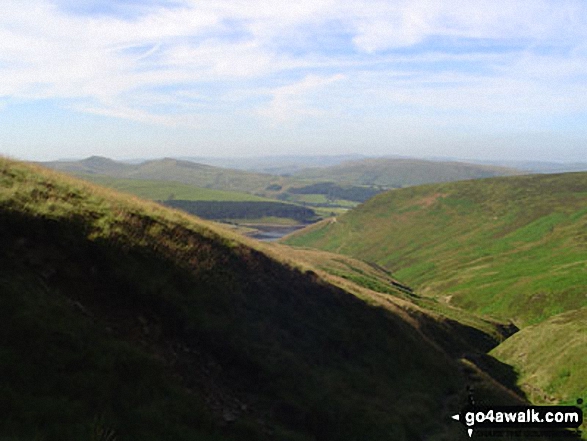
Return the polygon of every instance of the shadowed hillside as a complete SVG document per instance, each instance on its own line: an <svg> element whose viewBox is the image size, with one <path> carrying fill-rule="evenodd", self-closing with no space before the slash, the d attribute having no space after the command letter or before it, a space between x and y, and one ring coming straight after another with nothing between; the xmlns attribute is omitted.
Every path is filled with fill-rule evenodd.
<svg viewBox="0 0 587 441"><path fill-rule="evenodd" d="M397 307L371 302L333 284L281 253L279 247L265 249L217 227L163 207L117 194L37 168L0 159L0 238L2 245L0 283L0 407L0 436L11 439L224 440L358 440L467 439L463 428L448 418L466 401L465 385L478 380L480 393L495 402L520 402L519 398L479 373L476 367L457 362L433 336L452 329L424 311L406 318ZM452 340L453 351L468 351L467 336Z"/></svg>

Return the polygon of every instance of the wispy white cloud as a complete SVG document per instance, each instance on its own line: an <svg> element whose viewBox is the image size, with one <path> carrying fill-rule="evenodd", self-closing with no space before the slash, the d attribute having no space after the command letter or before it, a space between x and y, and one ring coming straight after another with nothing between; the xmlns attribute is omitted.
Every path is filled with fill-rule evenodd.
<svg viewBox="0 0 587 441"><path fill-rule="evenodd" d="M159 115L136 108L129 107L122 104L113 104L108 106L103 104L95 106L78 104L70 106L72 109L80 112L116 118L120 118L140 122L145 122L170 127L175 127L182 126L196 128L202 127L201 123L195 115L185 114L163 115Z"/></svg>
<svg viewBox="0 0 587 441"><path fill-rule="evenodd" d="M427 0L401 0L393 3L383 1L354 3L349 15L355 19L357 33L353 40L359 48L371 52L390 48L403 47L422 42L429 37L441 37L487 39L526 39L536 41L545 41L584 38L586 33L583 23L586 16L585 6L576 1L566 1L522 0L514 2L506 0L479 0L472 2L464 2L456 0L441 2L434 2Z"/></svg>
<svg viewBox="0 0 587 441"><path fill-rule="evenodd" d="M400 118L402 112L413 112L405 117L411 120L421 111L442 114L437 120L438 125L446 124L446 117L477 122L500 113L502 122L513 114L544 121L550 113L587 112L586 94L587 72L587 5L581 0L480 0L473 1L388 0L301 0L294 2L276 2L272 0L207 0L153 1L128 7L138 8L135 14L95 13L89 8L80 14L73 1L28 0L25 8L20 0L0 1L0 98L23 100L54 99L67 109L168 127L205 127L217 113L230 121L230 115L247 113L275 125L312 117L329 118L346 114L358 118Z"/></svg>
<svg viewBox="0 0 587 441"><path fill-rule="evenodd" d="M284 86L278 87L270 91L272 98L268 105L258 109L258 114L269 118L275 121L285 121L305 116L310 116L317 117L325 114L324 109L319 108L315 102L309 102L308 98L312 93L325 88L330 84L345 79L344 75L338 74L327 77L322 77L314 75L306 76L303 80Z"/></svg>

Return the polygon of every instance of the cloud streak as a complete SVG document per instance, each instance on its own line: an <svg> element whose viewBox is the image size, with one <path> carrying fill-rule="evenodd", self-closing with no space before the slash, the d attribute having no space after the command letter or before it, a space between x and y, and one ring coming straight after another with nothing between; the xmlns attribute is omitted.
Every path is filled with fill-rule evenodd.
<svg viewBox="0 0 587 441"><path fill-rule="evenodd" d="M276 121L286 121L296 117L307 116L318 117L326 114L325 110L308 104L309 95L317 91L323 91L330 84L344 79L344 75L338 74L328 77L322 77L314 75L309 75L299 82L276 88L270 91L272 98L269 104L258 110L258 114Z"/></svg>

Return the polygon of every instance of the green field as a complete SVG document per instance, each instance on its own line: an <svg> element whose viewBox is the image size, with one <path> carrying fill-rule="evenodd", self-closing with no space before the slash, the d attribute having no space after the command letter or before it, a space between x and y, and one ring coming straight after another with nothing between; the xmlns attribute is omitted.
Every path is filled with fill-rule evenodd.
<svg viewBox="0 0 587 441"><path fill-rule="evenodd" d="M465 386L481 375L469 364L466 370L458 357L463 351L474 351L469 329L410 303L403 289L389 287L387 294L370 291L362 285L384 280L383 273L347 259L331 265L354 268L336 277L312 266L327 259L318 256L302 258L287 247L263 245L177 211L37 168L0 159L0 238L4 247L0 259L0 405L0 439L75 440L310 440L468 440L463 427L449 419L467 401ZM485 377L477 392L494 403L521 402L513 394Z"/></svg>
<svg viewBox="0 0 587 441"><path fill-rule="evenodd" d="M296 203L303 203L308 205L313 206L328 208L352 208L358 205L358 203L353 201L338 199L328 199L325 195L321 194L300 194L298 195L292 195L287 198L288 201Z"/></svg>
<svg viewBox="0 0 587 441"><path fill-rule="evenodd" d="M280 253L288 256L318 272L332 283L352 292L366 301L378 305L389 303L418 320L428 316L442 317L443 324L447 329L467 327L467 332L461 332L454 329L445 332L444 341L439 339L439 327L435 326L431 331L438 334L429 336L450 351L460 347L462 350L462 343L454 343L455 339L465 339L468 345L477 349L494 347L514 330L509 323L491 320L451 306L441 301L420 295L382 267L346 256L312 249L286 248L282 245L273 243L266 246L278 247Z"/></svg>

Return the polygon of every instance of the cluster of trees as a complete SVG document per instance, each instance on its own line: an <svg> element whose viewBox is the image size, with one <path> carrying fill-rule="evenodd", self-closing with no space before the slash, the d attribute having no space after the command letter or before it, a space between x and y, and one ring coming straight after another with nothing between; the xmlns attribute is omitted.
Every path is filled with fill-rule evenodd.
<svg viewBox="0 0 587 441"><path fill-rule="evenodd" d="M296 205L278 202L252 201L199 201L177 200L161 201L165 205L182 210L206 219L218 220L227 219L256 219L266 217L274 217L289 218L301 222L311 222L316 220L317 215L312 209Z"/></svg>
<svg viewBox="0 0 587 441"><path fill-rule="evenodd" d="M325 182L323 183L318 183L296 188L290 188L288 191L293 194L321 194L326 196L328 200L345 200L357 202L363 202L383 191L381 188L356 186L341 186L331 182Z"/></svg>

